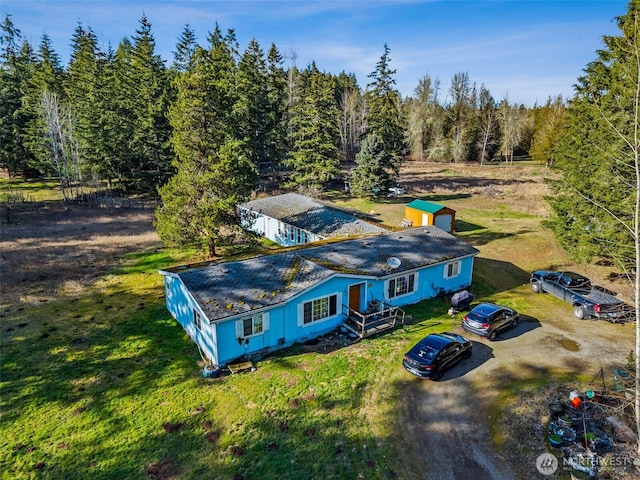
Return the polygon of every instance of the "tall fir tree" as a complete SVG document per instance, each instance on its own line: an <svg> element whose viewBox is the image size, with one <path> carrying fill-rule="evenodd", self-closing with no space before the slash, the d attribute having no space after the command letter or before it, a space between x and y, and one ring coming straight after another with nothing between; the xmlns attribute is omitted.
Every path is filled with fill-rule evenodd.
<svg viewBox="0 0 640 480"><path fill-rule="evenodd" d="M393 181L397 178L402 157L406 151L404 136L404 120L403 122L401 95L395 87L396 81L394 77L396 71L390 68L390 48L385 44L383 54L377 63L376 68L369 76L371 80L365 93L366 107L366 119L367 134L376 134L382 147L387 155L388 163L382 166L388 173L388 177ZM380 195L386 195L386 189L379 192Z"/></svg>
<svg viewBox="0 0 640 480"><path fill-rule="evenodd" d="M287 149L287 74L283 67L283 58L275 44L271 44L267 59L267 86L268 134L266 152L267 160L270 164L273 171L277 166L281 164L286 156Z"/></svg>
<svg viewBox="0 0 640 480"><path fill-rule="evenodd" d="M334 82L330 75L319 71L314 62L297 76L290 123L290 151L286 162L293 170L287 186L315 189L320 189L339 174L340 154L338 146L339 138L339 112L334 95Z"/></svg>
<svg viewBox="0 0 640 480"><path fill-rule="evenodd" d="M169 140L172 132L166 114L171 97L169 78L164 62L155 51L155 40L151 30L151 25L145 15L139 20L140 26L133 38L133 45L130 68L130 79L135 85L135 96L131 99L132 113L135 120L133 127L131 149L133 158L129 165L129 170L126 180L128 189L137 192L155 192L157 187L167 181L172 171L171 167L172 155Z"/></svg>
<svg viewBox="0 0 640 480"><path fill-rule="evenodd" d="M270 123L269 118L268 74L263 52L256 40L252 38L238 65L237 80L237 97L234 107L234 115L236 119L237 128L236 137L242 140L248 156L257 167L268 160L268 148Z"/></svg>
<svg viewBox="0 0 640 480"><path fill-rule="evenodd" d="M100 161L99 147L95 140L100 134L100 112L96 107L99 103L102 93L99 89L99 64L103 55L98 46L98 39L90 27L85 29L80 22L74 31L71 46L71 59L67 67L67 73L65 80L64 96L72 113L73 121L73 131L77 143L79 160L83 174L82 181L95 165L99 165Z"/></svg>
<svg viewBox="0 0 640 480"><path fill-rule="evenodd" d="M173 53L173 60L172 69L179 73L185 72L193 67L193 56L197 47L197 38L194 30L190 26L189 24L186 24L180 36L176 45L176 49Z"/></svg>
<svg viewBox="0 0 640 480"><path fill-rule="evenodd" d="M640 137L638 133L640 122L640 2L630 1L626 14L617 18L620 35L603 37L604 48L598 50L597 58L586 67L575 88L577 93L568 106L566 125L557 147L554 165L561 173L561 180L551 183L555 195L550 200L554 215L549 222L561 244L576 258L582 261L592 261L601 257L614 262L626 275L633 287L635 312L635 416L636 430L640 432L640 278L637 274L640 270ZM637 437L637 452L640 453L640 437Z"/></svg>
<svg viewBox="0 0 640 480"><path fill-rule="evenodd" d="M177 172L159 191L163 204L156 212L156 228L162 239L171 245L193 245L214 256L218 247L242 232L237 205L247 200L250 194L259 185L256 166L245 153L246 149L235 136L236 130L232 120L235 101L235 66L232 50L222 37L217 26L209 37L210 49L197 48L193 57L193 67L175 79L177 94L176 100L170 109L169 116L173 129L172 144L177 157L174 165Z"/></svg>
<svg viewBox="0 0 640 480"><path fill-rule="evenodd" d="M27 41L23 39L21 32L13 24L10 15L6 15L4 21L0 26L0 100L0 155L0 165L9 169L10 174L23 173L27 175L40 173L31 168L37 161L24 141L24 133L27 126L32 119L23 107L22 99L24 91L28 90L29 79L35 62L33 50Z"/></svg>
<svg viewBox="0 0 640 480"><path fill-rule="evenodd" d="M34 159L33 168L45 175L57 174L52 158L50 140L44 120L42 109L43 93L56 94L62 103L64 72L59 56L54 50L49 36L44 33L36 53L36 59L27 86L23 95L23 111L29 119L22 134L24 144L28 147Z"/></svg>

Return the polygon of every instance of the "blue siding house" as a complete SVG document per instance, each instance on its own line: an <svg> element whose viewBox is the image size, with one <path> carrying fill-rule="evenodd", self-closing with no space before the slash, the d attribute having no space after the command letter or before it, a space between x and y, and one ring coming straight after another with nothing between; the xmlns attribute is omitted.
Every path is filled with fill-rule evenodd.
<svg viewBox="0 0 640 480"><path fill-rule="evenodd" d="M303 247L239 261L182 266L161 270L164 279L167 308L212 364L223 366L235 360L258 357L270 352L318 337L344 325L364 337L368 320L374 323L396 318L399 307L432 298L441 293L457 291L471 285L474 257L479 253L475 248L434 226L428 226Z"/></svg>

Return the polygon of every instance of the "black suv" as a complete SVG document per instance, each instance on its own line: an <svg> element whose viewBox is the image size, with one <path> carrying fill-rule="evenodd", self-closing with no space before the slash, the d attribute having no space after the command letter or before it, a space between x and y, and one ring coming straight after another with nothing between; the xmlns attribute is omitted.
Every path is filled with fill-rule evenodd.
<svg viewBox="0 0 640 480"><path fill-rule="evenodd" d="M443 333L430 334L415 345L405 354L403 361L403 367L410 373L422 378L428 378L434 380L439 380L446 370L463 358L470 358L472 351L472 343L467 339L457 334L446 332Z"/></svg>

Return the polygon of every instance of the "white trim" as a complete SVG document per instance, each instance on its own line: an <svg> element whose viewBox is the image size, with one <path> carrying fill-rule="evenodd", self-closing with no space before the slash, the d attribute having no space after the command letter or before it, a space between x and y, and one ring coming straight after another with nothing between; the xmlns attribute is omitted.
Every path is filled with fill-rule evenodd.
<svg viewBox="0 0 640 480"><path fill-rule="evenodd" d="M264 311L266 312L253 313L250 315L246 315L243 317L235 320L236 332L236 338L250 339L256 337L263 335L269 328L269 311ZM252 331L253 329L253 319L258 316L262 316L262 331L254 334L245 336L244 333L244 321L248 319L252 319Z"/></svg>
<svg viewBox="0 0 640 480"><path fill-rule="evenodd" d="M388 279L385 281L383 286L384 290L383 295L386 300L393 300L405 297L414 293L418 290L419 275L419 271L415 270L417 271L404 272ZM389 283L393 280L400 278L407 278L407 287L408 289L409 278L412 274L414 276L413 283L413 290L408 291L404 294L396 295L392 297L389 296Z"/></svg>
<svg viewBox="0 0 640 480"><path fill-rule="evenodd" d="M444 270L443 275L444 279L449 279L454 278L460 275L462 271L462 261L458 259L454 261L450 261L444 264ZM456 265L456 272L450 275L449 274L449 267L455 265Z"/></svg>
<svg viewBox="0 0 640 480"><path fill-rule="evenodd" d="M303 328L304 328L319 324L336 318L342 314L342 292L334 292L308 299L297 304L297 326ZM336 296L336 313L323 318L308 323L304 323L304 305L324 298L330 299L332 296ZM329 309L330 307L330 300L329 301Z"/></svg>

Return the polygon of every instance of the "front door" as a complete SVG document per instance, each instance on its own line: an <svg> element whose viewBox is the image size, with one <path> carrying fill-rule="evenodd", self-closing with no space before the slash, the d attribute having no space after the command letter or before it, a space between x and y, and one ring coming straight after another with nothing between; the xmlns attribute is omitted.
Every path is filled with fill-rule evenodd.
<svg viewBox="0 0 640 480"><path fill-rule="evenodd" d="M361 302L363 286L363 282L349 286L349 307L350 309L359 313L361 312Z"/></svg>

